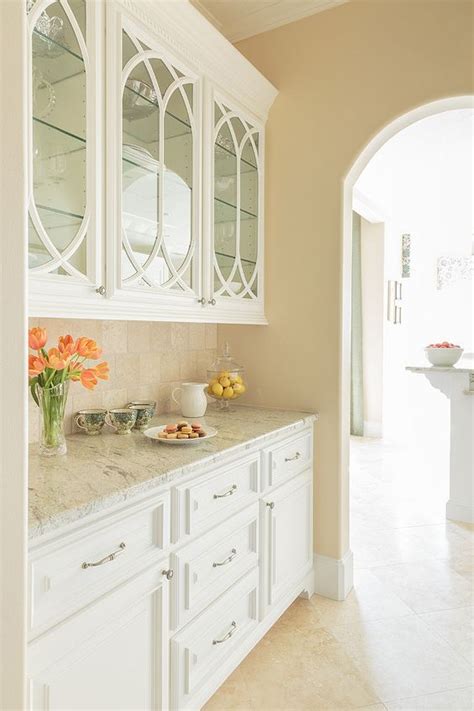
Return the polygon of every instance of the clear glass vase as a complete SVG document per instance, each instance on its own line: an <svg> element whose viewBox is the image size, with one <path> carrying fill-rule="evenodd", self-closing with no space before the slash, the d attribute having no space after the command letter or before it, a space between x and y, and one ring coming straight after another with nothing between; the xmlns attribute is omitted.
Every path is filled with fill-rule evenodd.
<svg viewBox="0 0 474 711"><path fill-rule="evenodd" d="M43 388L37 385L36 391L38 398L40 414L40 454L43 456L56 456L66 454L67 450L64 428L64 418L65 410L69 388L69 381L51 387Z"/></svg>

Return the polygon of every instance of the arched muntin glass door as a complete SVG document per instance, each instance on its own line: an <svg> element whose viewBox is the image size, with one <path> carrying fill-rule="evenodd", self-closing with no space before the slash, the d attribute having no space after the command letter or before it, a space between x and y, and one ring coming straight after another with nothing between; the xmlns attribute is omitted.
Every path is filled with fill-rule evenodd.
<svg viewBox="0 0 474 711"><path fill-rule="evenodd" d="M27 0L29 38L31 120L29 130L29 203L28 207L29 267L33 275L57 275L83 285L96 281L98 246L95 231L95 214L92 208L94 187L90 178L90 165L96 150L94 131L95 101L91 90L94 59L89 50L88 35L94 32L96 8L84 0Z"/></svg>
<svg viewBox="0 0 474 711"><path fill-rule="evenodd" d="M213 296L237 299L258 300L260 293L259 277L261 257L260 250L261 161L260 154L261 133L259 129L223 103L215 99L214 106L214 189L213 212L214 216L213 235Z"/></svg>
<svg viewBox="0 0 474 711"><path fill-rule="evenodd" d="M194 78L185 75L159 52L149 46L128 28L122 31L122 205L120 282L121 288L178 295L197 295L200 289L198 212L196 198L199 181L196 177L199 173L198 157L199 139L196 119L197 91Z"/></svg>

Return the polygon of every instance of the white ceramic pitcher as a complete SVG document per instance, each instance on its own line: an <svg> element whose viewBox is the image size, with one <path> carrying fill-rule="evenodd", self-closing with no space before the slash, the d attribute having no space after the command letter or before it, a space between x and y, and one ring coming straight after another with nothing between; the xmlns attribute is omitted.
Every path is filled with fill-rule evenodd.
<svg viewBox="0 0 474 711"><path fill-rule="evenodd" d="M179 406L181 410L181 414L186 417L193 418L201 417L205 414L207 406L207 399L203 389L208 387L208 383L197 383L189 382L187 383L182 383L180 387L174 389L172 393L172 398ZM178 399L175 395L179 395Z"/></svg>

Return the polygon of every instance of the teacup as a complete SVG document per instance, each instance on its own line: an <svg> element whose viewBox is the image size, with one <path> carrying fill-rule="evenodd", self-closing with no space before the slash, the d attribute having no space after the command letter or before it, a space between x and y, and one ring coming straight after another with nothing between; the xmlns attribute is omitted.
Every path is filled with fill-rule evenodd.
<svg viewBox="0 0 474 711"><path fill-rule="evenodd" d="M99 435L105 423L105 418L108 410L103 409L85 409L77 412L74 418L76 425L85 431L86 434L91 435Z"/></svg>
<svg viewBox="0 0 474 711"><path fill-rule="evenodd" d="M116 434L121 435L130 434L131 430L135 424L137 417L137 411L129 408L116 408L108 411L105 420L106 423L116 430Z"/></svg>
<svg viewBox="0 0 474 711"><path fill-rule="evenodd" d="M156 401L133 401L128 403L127 408L137 411L137 418L133 429L141 430L145 429L148 425L155 412L156 406Z"/></svg>

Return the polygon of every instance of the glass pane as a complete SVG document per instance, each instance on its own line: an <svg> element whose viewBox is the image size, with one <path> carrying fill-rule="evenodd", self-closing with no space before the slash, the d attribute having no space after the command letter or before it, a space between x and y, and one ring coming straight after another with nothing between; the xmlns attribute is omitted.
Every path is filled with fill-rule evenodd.
<svg viewBox="0 0 474 711"><path fill-rule="evenodd" d="M243 147L240 163L241 171L241 208L240 217L241 221L240 232L240 251L242 267L247 283L249 283L255 271L258 253L258 172L256 167L252 168L257 162L255 152L251 141L248 137Z"/></svg>
<svg viewBox="0 0 474 711"><path fill-rule="evenodd" d="M123 94L123 144L135 145L146 149L147 153L155 160L159 161L159 121L160 111L157 99L148 71L143 63L139 63L132 71L126 81Z"/></svg>
<svg viewBox="0 0 474 711"><path fill-rule="evenodd" d="M192 288L192 270L186 269L183 274L183 264L192 246L192 199L193 177L193 139L187 106L178 87L172 94L166 107L165 120L165 155L164 160L166 168L165 172L164 197L164 241L170 262L186 284ZM180 283L174 283L174 288L181 289Z"/></svg>
<svg viewBox="0 0 474 711"><path fill-rule="evenodd" d="M124 30L122 33L122 67L124 67L128 62L137 52L136 48L129 36Z"/></svg>
<svg viewBox="0 0 474 711"><path fill-rule="evenodd" d="M34 200L44 229L57 250L62 253L76 236L82 222L86 206L86 72L74 21L79 25L79 31L85 32L86 13L84 0L72 0L69 5L73 15L73 24L61 5L56 2L51 5L40 15L32 32L32 69L33 141L32 167ZM30 223L29 236L31 266L38 266L51 260L34 227ZM85 240L69 260L82 273L86 273Z"/></svg>

